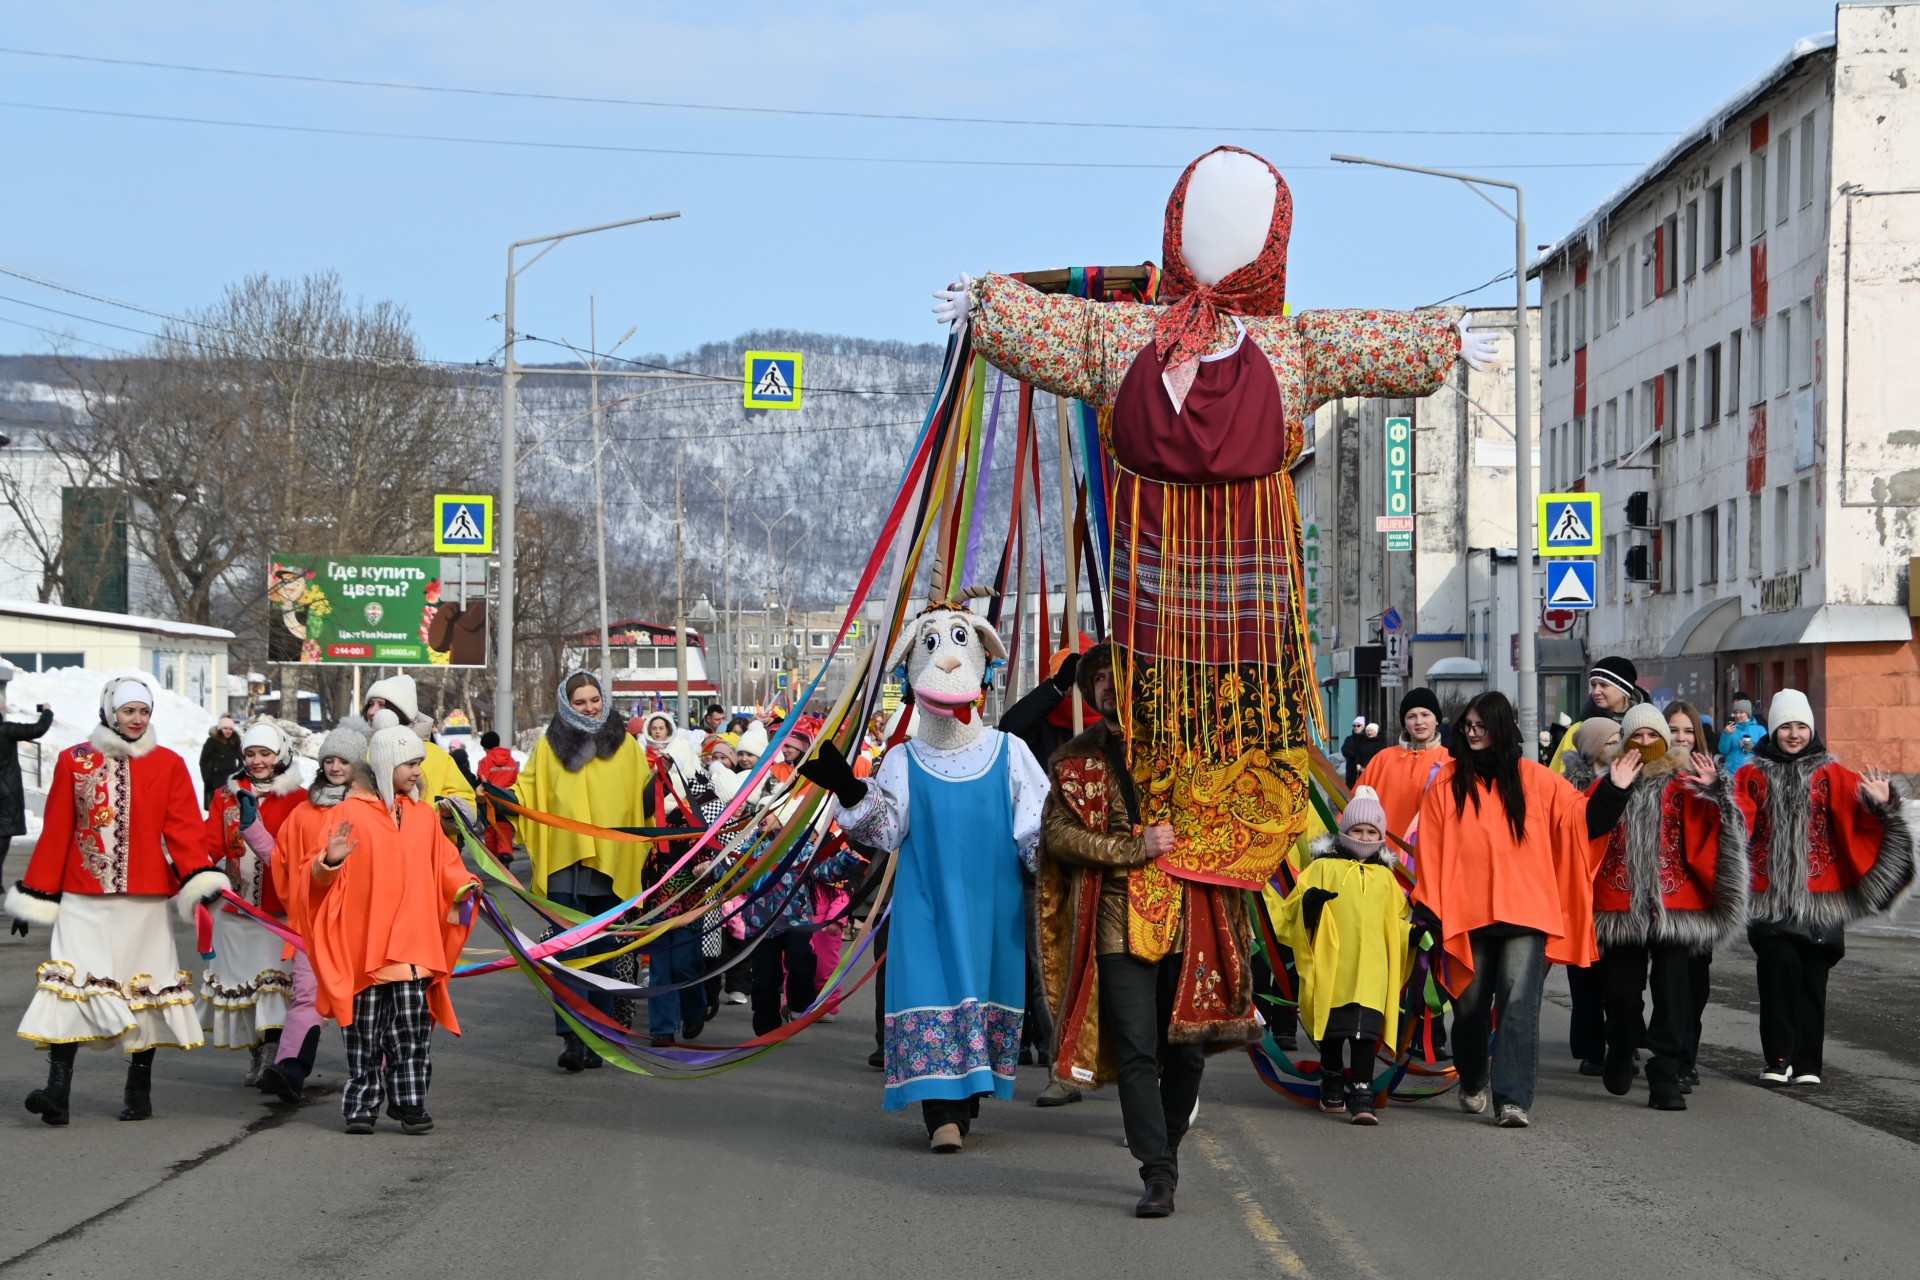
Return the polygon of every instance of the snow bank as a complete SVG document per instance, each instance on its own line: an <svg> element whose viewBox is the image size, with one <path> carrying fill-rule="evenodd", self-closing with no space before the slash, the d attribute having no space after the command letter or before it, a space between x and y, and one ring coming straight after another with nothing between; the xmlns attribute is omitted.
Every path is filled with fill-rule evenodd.
<svg viewBox="0 0 1920 1280"><path fill-rule="evenodd" d="M30 720L39 704L52 705L55 724L40 741L44 761L41 787L37 789L32 775L31 746L24 751L23 774L28 790L40 790L51 773L52 760L59 752L87 738L97 724L100 692L110 676L141 676L154 689L157 702L153 725L158 742L184 756L197 785L199 753L218 717L187 698L159 686L152 676L134 669L103 671L81 668L62 668L40 673L20 672L7 687L8 719ZM307 731L283 721L280 726L289 733L297 753L317 746ZM307 755L296 754L295 765L304 783L309 782L317 766ZM37 829L37 824L30 814L29 824Z"/></svg>

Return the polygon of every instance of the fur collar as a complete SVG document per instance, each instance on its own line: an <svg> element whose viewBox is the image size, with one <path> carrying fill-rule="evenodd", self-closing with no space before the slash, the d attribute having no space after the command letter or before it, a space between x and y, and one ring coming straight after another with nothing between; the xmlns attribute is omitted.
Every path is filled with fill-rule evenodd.
<svg viewBox="0 0 1920 1280"><path fill-rule="evenodd" d="M285 796L301 789L297 771L288 766L282 765L265 785L264 794L275 796ZM232 777L225 787L228 791L237 793L241 786L249 782L249 778L244 769ZM258 795L263 793L261 784L254 783L247 786L248 790Z"/></svg>
<svg viewBox="0 0 1920 1280"><path fill-rule="evenodd" d="M123 738L118 732L103 724L97 725L89 736L88 742L104 755L116 759L138 759L150 753L158 744L150 721L147 729L140 738L130 741Z"/></svg>
<svg viewBox="0 0 1920 1280"><path fill-rule="evenodd" d="M1323 833L1311 841L1309 847L1314 860L1330 857L1362 862L1389 867L1393 865L1390 860L1385 842L1372 856L1360 858L1343 846L1333 833Z"/></svg>
<svg viewBox="0 0 1920 1280"><path fill-rule="evenodd" d="M577 727L572 721L582 719L567 706L557 711L546 732L547 739L561 765L568 772L578 772L595 759L611 759L628 740L624 724L611 714L590 732Z"/></svg>

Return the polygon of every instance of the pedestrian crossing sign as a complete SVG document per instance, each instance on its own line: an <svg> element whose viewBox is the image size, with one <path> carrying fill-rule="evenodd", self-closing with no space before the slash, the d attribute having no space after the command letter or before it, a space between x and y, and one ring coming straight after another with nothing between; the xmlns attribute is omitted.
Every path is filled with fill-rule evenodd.
<svg viewBox="0 0 1920 1280"><path fill-rule="evenodd" d="M441 494L434 498L434 551L440 554L467 554L488 555L493 553L493 497L484 495L456 494Z"/></svg>
<svg viewBox="0 0 1920 1280"><path fill-rule="evenodd" d="M1600 495L1592 493L1540 494L1538 501L1538 553L1543 557L1593 557L1599 555L1601 540Z"/></svg>
<svg viewBox="0 0 1920 1280"><path fill-rule="evenodd" d="M802 408L802 376L803 354L798 352L747 351L745 357L744 406L750 409L779 409L796 410Z"/></svg>
<svg viewBox="0 0 1920 1280"><path fill-rule="evenodd" d="M1561 560L1549 564L1546 573L1547 588L1546 607L1551 610L1592 610L1595 606L1597 582L1596 562L1592 560Z"/></svg>

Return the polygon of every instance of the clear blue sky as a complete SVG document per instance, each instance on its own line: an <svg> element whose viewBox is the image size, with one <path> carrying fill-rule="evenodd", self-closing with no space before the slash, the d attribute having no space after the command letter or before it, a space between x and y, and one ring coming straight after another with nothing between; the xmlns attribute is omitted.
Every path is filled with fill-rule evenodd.
<svg viewBox="0 0 1920 1280"><path fill-rule="evenodd" d="M585 342L588 294L598 294L603 344L637 324L626 352L675 351L765 326L932 340L928 292L958 271L1135 262L1158 255L1164 198L1180 167L1213 144L1232 141L1268 156L1287 174L1297 203L1290 286L1295 305L1419 306L1476 285L1512 264L1510 226L1463 188L1420 177L1326 167L1335 149L1440 166L1479 167L1528 184L1531 242L1552 242L1635 167L1805 35L1832 29L1833 5L1799 0L1656 0L1411 3L1052 2L719 4L413 2L61 4L0 0L0 44L10 48L299 75L730 107L1205 126L1189 131L922 122L559 102L302 83L0 54L0 124L6 140L0 264L165 311L204 305L244 274L338 270L351 294L403 303L435 358L482 360L497 350L507 241L656 210L682 210L679 222L617 231L564 245L522 277L520 329ZM276 132L22 109L18 104L396 133L765 155L775 158L554 150ZM139 336L0 300L0 351L48 350L53 340L22 321L113 346L138 346ZM0 294L139 328L158 322L0 276ZM1636 136L1433 136L1410 130L1648 131ZM862 162L794 156L1025 161L1024 167ZM1397 132L1261 134L1253 127ZM1512 298L1508 283L1475 296L1495 306Z"/></svg>

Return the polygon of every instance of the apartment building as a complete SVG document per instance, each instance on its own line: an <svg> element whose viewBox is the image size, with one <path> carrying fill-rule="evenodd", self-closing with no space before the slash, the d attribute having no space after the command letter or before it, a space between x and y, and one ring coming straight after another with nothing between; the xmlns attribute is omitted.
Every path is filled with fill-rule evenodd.
<svg viewBox="0 0 1920 1280"><path fill-rule="evenodd" d="M1920 490L1920 434L1908 421L1920 395L1920 365L1910 355L1920 316L1920 4L1841 5L1834 32L1804 40L1687 133L1535 261L1545 319L1542 480L1548 489L1602 494L1603 534L1598 607L1584 622L1589 652L1631 656L1656 698L1684 697L1722 713L1736 690L1764 702L1784 686L1808 691L1827 740L1842 756L1920 772L1920 741L1911 733L1920 680L1908 584Z"/></svg>

